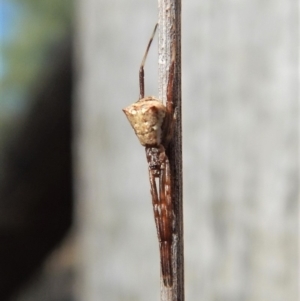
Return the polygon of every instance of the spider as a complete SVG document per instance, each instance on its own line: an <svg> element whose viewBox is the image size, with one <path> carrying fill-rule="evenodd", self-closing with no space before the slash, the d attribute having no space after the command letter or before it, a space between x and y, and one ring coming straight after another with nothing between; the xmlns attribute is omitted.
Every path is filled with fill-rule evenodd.
<svg viewBox="0 0 300 301"><path fill-rule="evenodd" d="M140 142L145 148L148 164L148 168L153 207L157 233L159 241L161 268L164 286L170 287L173 285L172 264L172 247L175 217L173 210L171 183L171 174L169 160L165 151L168 146L173 134L173 130L176 117L174 110L173 97L174 72L175 66L175 46L174 41L172 47L172 53L167 90L167 101L165 106L162 101L153 96L144 96L144 66L147 55L158 25L156 24L145 53L139 71L139 81L140 91L139 100L123 110L126 115ZM156 187L158 182L159 190Z"/></svg>

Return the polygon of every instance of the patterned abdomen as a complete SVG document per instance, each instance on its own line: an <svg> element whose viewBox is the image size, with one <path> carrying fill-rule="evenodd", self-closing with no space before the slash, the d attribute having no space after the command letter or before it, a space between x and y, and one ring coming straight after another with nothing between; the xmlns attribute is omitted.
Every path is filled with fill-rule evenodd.
<svg viewBox="0 0 300 301"><path fill-rule="evenodd" d="M161 144L162 134L162 129L161 131L163 121L166 114L166 108L161 101L157 99L152 96L150 96L137 101L139 102L134 103L123 110L127 117L138 138L140 142L143 146L156 146Z"/></svg>

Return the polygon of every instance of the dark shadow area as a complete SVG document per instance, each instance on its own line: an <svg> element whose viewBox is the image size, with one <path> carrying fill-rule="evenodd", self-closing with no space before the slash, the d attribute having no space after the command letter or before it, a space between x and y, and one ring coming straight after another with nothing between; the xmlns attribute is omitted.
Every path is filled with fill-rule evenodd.
<svg viewBox="0 0 300 301"><path fill-rule="evenodd" d="M6 148L3 170L4 176L0 188L0 300L7 300L38 268L46 257L66 234L72 223L72 196L71 127L72 62L71 38L61 44L50 56L50 74L42 79L35 97L32 103L34 104L19 132Z"/></svg>

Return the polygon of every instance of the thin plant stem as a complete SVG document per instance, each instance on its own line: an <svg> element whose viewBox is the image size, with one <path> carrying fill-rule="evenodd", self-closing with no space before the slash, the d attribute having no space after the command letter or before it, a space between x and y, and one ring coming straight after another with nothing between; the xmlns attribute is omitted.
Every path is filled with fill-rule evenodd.
<svg viewBox="0 0 300 301"><path fill-rule="evenodd" d="M184 268L183 223L182 188L182 134L181 111L181 0L158 0L158 6L159 16L158 20L159 28L158 46L159 92L159 99L166 103L169 70L171 59L172 46L175 42L176 50L175 72L174 85L174 106L176 109L176 120L173 138L167 150L167 153L170 163L172 178L172 195L175 218L175 225L174 242L172 247L173 261L172 265L173 271L173 286L170 288L164 286L161 278L161 301L184 301Z"/></svg>

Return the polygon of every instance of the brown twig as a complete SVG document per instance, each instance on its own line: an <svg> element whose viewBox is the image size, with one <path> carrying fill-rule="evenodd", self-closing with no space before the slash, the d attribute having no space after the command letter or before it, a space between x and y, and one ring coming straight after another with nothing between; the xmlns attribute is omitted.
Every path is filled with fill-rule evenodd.
<svg viewBox="0 0 300 301"><path fill-rule="evenodd" d="M181 114L181 0L158 0L159 18L158 17L159 30L159 98L166 102L169 69L171 60L172 44L175 43L176 47L176 54L174 86L174 105L176 109L177 118L174 131L174 136L167 151L170 162L172 177L172 185L174 210L176 223L175 228L174 241L172 249L173 255L173 277L174 282L172 288L166 288L161 280L161 301L184 301L184 267L183 244L183 221L182 198L182 137Z"/></svg>

